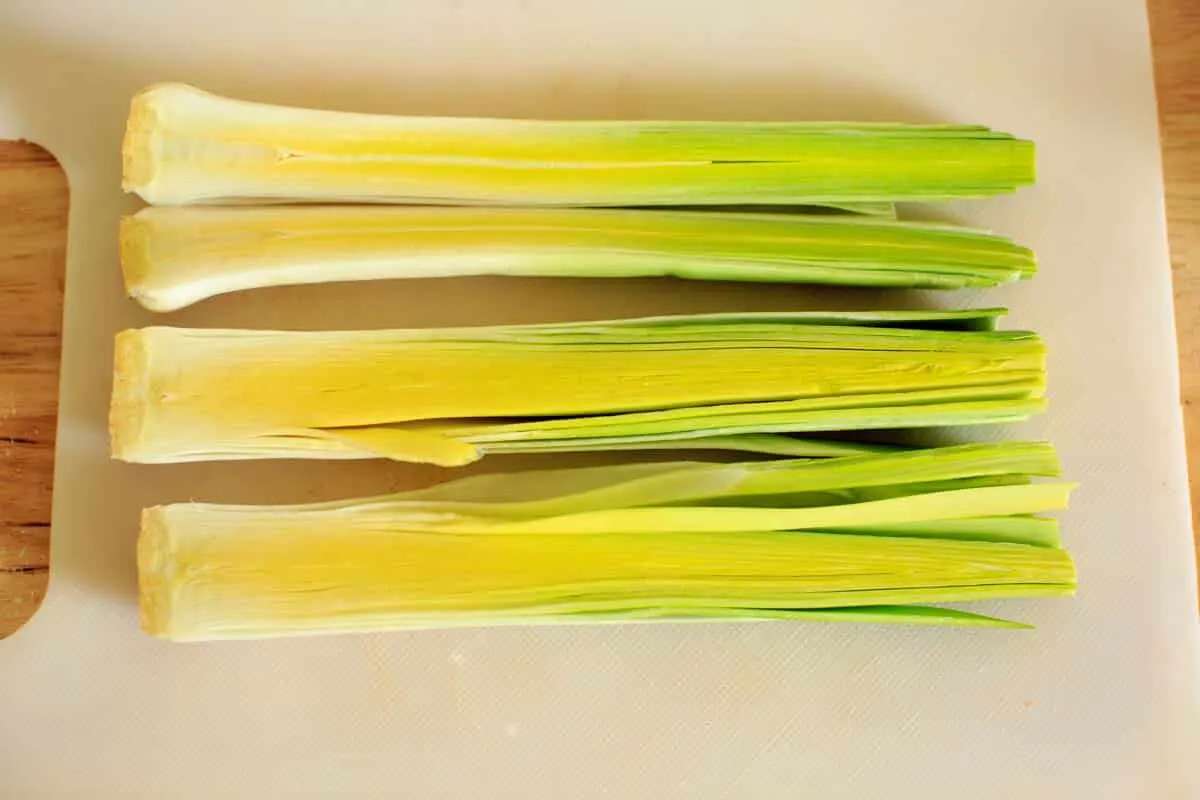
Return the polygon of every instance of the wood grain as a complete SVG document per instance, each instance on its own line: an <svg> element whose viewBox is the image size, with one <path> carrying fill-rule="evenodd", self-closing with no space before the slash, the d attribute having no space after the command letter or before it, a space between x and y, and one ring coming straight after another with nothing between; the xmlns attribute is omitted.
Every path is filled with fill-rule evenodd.
<svg viewBox="0 0 1200 800"><path fill-rule="evenodd" d="M32 615L43 598L48 578L50 520L54 461L68 197L66 180L56 161L42 148L23 142L0 142L0 638L14 631Z"/></svg>
<svg viewBox="0 0 1200 800"><path fill-rule="evenodd" d="M0 638L18 628L37 609L47 584L58 367L66 235L67 185L57 163L44 151L28 143L0 142ZM1182 378L1182 393L1192 477L1193 508L1200 511L1200 0L1149 0L1161 129Z"/></svg>
<svg viewBox="0 0 1200 800"><path fill-rule="evenodd" d="M1182 395L1191 479L1193 524L1197 558L1200 562L1200 525L1196 525L1200 502L1200 3L1195 0L1149 0L1162 144L1168 224L1173 272L1176 322L1180 353Z"/></svg>

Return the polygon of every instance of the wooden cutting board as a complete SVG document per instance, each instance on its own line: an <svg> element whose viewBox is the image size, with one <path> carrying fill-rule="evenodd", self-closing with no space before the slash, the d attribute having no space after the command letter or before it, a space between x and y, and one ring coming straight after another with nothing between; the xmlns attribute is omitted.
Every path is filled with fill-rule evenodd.
<svg viewBox="0 0 1200 800"><path fill-rule="evenodd" d="M63 172L50 154L32 143L0 141L0 638L12 632L30 617L42 600L48 579L49 543L57 413L59 358L63 300L68 190Z"/></svg>

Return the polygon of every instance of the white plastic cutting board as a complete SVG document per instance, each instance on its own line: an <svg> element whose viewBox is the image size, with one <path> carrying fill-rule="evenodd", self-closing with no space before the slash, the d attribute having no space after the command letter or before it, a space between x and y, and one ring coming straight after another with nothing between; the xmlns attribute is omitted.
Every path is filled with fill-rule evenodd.
<svg viewBox="0 0 1200 800"><path fill-rule="evenodd" d="M0 136L26 136L50 148L65 166L73 192L50 596L30 625L0 646L0 797L274 798L295 794L414 798L1175 798L1200 798L1200 652L1148 35L1142 0L845 0L841 2L495 0L491 2L8 0L0 7ZM1052 346L1052 412L1034 424L1002 434L1053 437L1072 477L1083 481L1064 531L1081 569L1079 598L991 604L985 609L1037 623L1030 634L778 623L474 630L191 645L160 643L138 633L132 552L139 506L193 497L216 501L291 500L365 493L432 480L436 472L390 464L125 466L108 463L105 424L112 332L152 318L122 298L114 248L118 213L136 204L120 195L118 145L129 95L145 82L185 80L217 92L261 100L379 112L568 117L833 118L984 123L1038 140L1042 183L1013 197L948 210L957 218L993 227L1037 248L1044 271L1033 283L978 296L942 296L937 303L1011 303L1014 324L1039 328ZM465 280L278 290L216 300L167 319L172 323L264 326L421 326L696 310L933 303L928 296L673 283Z"/></svg>

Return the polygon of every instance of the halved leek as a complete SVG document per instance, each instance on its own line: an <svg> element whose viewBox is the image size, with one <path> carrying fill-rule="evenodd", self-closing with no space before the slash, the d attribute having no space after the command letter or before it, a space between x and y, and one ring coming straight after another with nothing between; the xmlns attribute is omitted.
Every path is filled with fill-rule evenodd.
<svg viewBox="0 0 1200 800"><path fill-rule="evenodd" d="M450 625L700 619L812 619L1005 626L1006 622L946 609L914 607L911 603L1071 594L1075 585L1074 565L1058 544L1054 520L1026 515L1064 507L1071 484L1033 484L1016 479L1058 471L1052 449L1041 443L1006 443L805 461L710 464L682 463L607 467L470 478L415 492L373 498L294 506L226 506L189 503L152 508L144 512L138 559L143 628L155 635L179 641ZM932 476L1008 476L1012 485L947 491L916 488L887 501L847 502L839 496L805 509L771 507L770 502L819 488L855 487Z"/></svg>
<svg viewBox="0 0 1200 800"><path fill-rule="evenodd" d="M149 462L255 458L389 458L452 465L468 463L488 452L556 452L570 450L658 448L670 442L787 452L790 443L773 433L988 423L1021 419L1043 407L1044 345L1031 333L936 328L990 326L998 311L978 312L865 312L842 315L794 313L708 315L599 322L424 330L304 332L154 328L125 331L118 336L111 422L114 457Z"/></svg>
<svg viewBox="0 0 1200 800"><path fill-rule="evenodd" d="M932 200L985 196L1011 191L1034 181L1033 143L977 125L913 125L835 122L550 121L386 116L290 108L224 98L181 84L158 84L134 96L123 146L124 187L156 205L257 200L445 203L450 204L610 206L730 204L837 204L867 201Z"/></svg>
<svg viewBox="0 0 1200 800"><path fill-rule="evenodd" d="M121 221L121 262L128 293L152 311L170 311L217 294L266 286L391 278L422 278L493 274L519 276L606 277L669 276L695 279L809 283L947 289L990 286L1031 277L1037 266L1032 252L996 235L952 226L847 216L570 209L518 209L294 206L265 208L147 208Z"/></svg>

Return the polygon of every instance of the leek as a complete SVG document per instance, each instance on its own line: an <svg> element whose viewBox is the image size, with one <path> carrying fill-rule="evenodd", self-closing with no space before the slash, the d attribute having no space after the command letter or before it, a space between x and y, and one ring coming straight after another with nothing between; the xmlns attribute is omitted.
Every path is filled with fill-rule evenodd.
<svg viewBox="0 0 1200 800"><path fill-rule="evenodd" d="M659 448L671 443L783 453L806 448L781 433L992 423L1022 419L1043 408L1045 345L1032 333L969 329L990 327L999 311L968 312L906 312L722 314L597 322L422 330L306 332L148 328L118 334L110 427L115 458L153 462L259 458L391 458L452 466L469 463L488 453L543 452Z"/></svg>
<svg viewBox="0 0 1200 800"><path fill-rule="evenodd" d="M158 637L187 640L482 624L725 619L810 619L955 625L1014 626L1002 620L912 604L1070 594L1076 583L1070 556L1058 546L1053 520L1030 515L1064 507L1072 484L1050 483L923 491L883 501L843 502L803 509L736 504L740 501L763 503L794 491L895 482L922 475L1030 477L1058 472L1052 449L1041 443L1003 443L809 460L723 464L678 463L618 466L468 478L428 489L381 497L292 506L229 506L189 503L150 508L144 513L138 555L143 627Z"/></svg>
<svg viewBox="0 0 1200 800"><path fill-rule="evenodd" d="M950 199L1010 192L1035 180L1033 143L977 125L914 125L836 122L769 122L549 121L385 116L290 108L224 98L181 84L158 84L140 91L132 101L123 147L123 186L154 205L258 201L327 201L510 205L626 206L740 204L831 204Z"/></svg>
<svg viewBox="0 0 1200 800"><path fill-rule="evenodd" d="M128 293L152 311L171 311L217 294L266 286L391 278L424 278L475 275L598 277L669 276L692 279L785 282L944 289L984 287L1033 276L1036 266L1033 253L999 236L951 226L829 215L820 216L574 209L501 209L402 207L281 207L273 208L148 208L122 220L121 261Z"/></svg>

